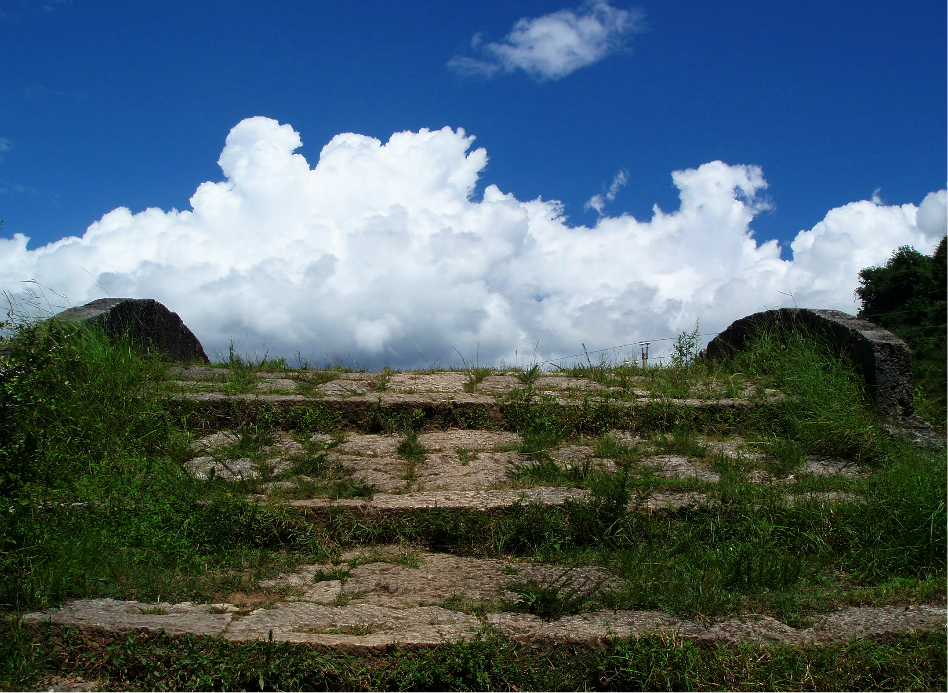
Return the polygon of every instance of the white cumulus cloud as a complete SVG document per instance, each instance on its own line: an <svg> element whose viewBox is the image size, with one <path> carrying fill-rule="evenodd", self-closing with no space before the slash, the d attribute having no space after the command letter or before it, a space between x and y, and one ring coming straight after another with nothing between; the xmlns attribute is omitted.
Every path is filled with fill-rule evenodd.
<svg viewBox="0 0 948 693"><path fill-rule="evenodd" d="M581 68L596 63L611 54L624 49L631 34L642 29L645 13L637 9L624 10L614 7L608 2L585 2L576 10L561 10L541 17L520 19L506 36L498 42L483 43L483 34L477 33L472 40L472 48L482 57L455 56L448 63L449 68L462 75L489 77L500 71L511 73L519 69L540 81L560 79Z"/></svg>
<svg viewBox="0 0 948 693"><path fill-rule="evenodd" d="M482 364L516 363L524 355L544 360L575 354L582 343L592 350L675 335L700 319L704 332L720 331L736 318L767 308L793 304L854 312L858 270L884 261L902 244L930 252L945 232L946 190L931 193L920 205L882 206L866 199L833 209L814 228L800 232L792 244L793 260L782 260L777 242L757 243L751 225L764 203L766 183L760 167L712 162L671 174L681 200L677 210L654 209L650 219L603 215L591 226L569 226L556 201L522 201L490 184L478 200L473 191L488 157L462 129L395 133L387 142L351 133L337 135L323 149L314 167L296 151L302 140L290 125L255 116L232 128L219 160L225 180L200 184L185 211L151 208L134 215L124 207L109 212L79 235L31 250L23 233L0 239L0 288L22 298L32 279L79 305L104 296L154 298L180 314L211 354L226 354L233 339L239 352L327 362L335 357L367 367L458 363L457 352Z"/></svg>

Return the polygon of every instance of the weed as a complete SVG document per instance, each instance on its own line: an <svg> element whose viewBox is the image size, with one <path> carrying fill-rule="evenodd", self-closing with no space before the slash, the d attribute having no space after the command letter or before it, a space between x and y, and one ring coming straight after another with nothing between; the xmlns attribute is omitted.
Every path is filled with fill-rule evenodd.
<svg viewBox="0 0 948 693"><path fill-rule="evenodd" d="M530 580L524 583L512 585L509 589L519 595L513 608L539 616L546 620L556 620L563 616L578 613L594 598L596 593L605 581L605 577L597 580L591 575L580 581L573 577L574 567L569 567L554 578L546 581Z"/></svg>
<svg viewBox="0 0 948 693"><path fill-rule="evenodd" d="M463 448L455 448L455 453L457 454L462 466L468 466L471 462L476 460L478 456L477 451L475 450Z"/></svg>
<svg viewBox="0 0 948 693"><path fill-rule="evenodd" d="M658 434L653 438L652 443L657 449L666 454L674 454L697 458L703 458L707 456L708 452L707 448L699 442L693 431L679 428L673 431L670 436L663 433Z"/></svg>
<svg viewBox="0 0 948 693"><path fill-rule="evenodd" d="M384 392L388 389L388 384L391 380L393 373L389 367L385 367L382 371L378 373L374 380L374 384L376 392Z"/></svg>
<svg viewBox="0 0 948 693"><path fill-rule="evenodd" d="M502 608L503 604L499 602L492 602L474 598L469 596L464 593L457 593L452 595L438 605L442 608L479 617L482 617L490 613L495 612Z"/></svg>
<svg viewBox="0 0 948 693"><path fill-rule="evenodd" d="M532 389L540 375L541 371L539 364L534 363L531 367L525 370L521 370L516 373L517 379L529 389Z"/></svg>
<svg viewBox="0 0 948 693"><path fill-rule="evenodd" d="M396 449L397 454L408 461L416 464L424 461L427 453L426 449L417 439L417 433L410 429Z"/></svg>
<svg viewBox="0 0 948 693"><path fill-rule="evenodd" d="M774 437L761 443L761 447L771 458L771 472L778 477L786 477L800 467L805 460L803 447L796 441Z"/></svg>
<svg viewBox="0 0 948 693"><path fill-rule="evenodd" d="M335 566L327 570L323 569L318 570L314 573L313 582L316 583L326 581L340 581L344 582L351 577L351 567Z"/></svg>
<svg viewBox="0 0 948 693"><path fill-rule="evenodd" d="M259 365L252 360L246 360L235 351L233 341L229 346L228 358L226 362L227 376L224 382L224 391L230 395L250 393L254 391L259 380L255 372L266 362L266 356Z"/></svg>
<svg viewBox="0 0 948 693"><path fill-rule="evenodd" d="M696 320L694 329L690 332L684 332L679 334L672 348L671 361L673 369L679 369L687 367L693 364L698 355L699 347L701 342L700 325L699 321Z"/></svg>

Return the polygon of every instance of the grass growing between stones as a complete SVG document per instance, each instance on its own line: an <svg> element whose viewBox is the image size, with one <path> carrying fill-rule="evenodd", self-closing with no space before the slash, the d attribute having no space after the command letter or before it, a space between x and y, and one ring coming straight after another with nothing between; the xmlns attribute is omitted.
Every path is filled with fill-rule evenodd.
<svg viewBox="0 0 948 693"><path fill-rule="evenodd" d="M92 637L62 628L43 632L27 631L6 625L0 639L0 685L13 689L40 681L47 684L60 680L94 681L107 690L699 690L944 690L946 683L944 634L932 633L892 638L868 638L837 646L702 647L670 636L647 636L633 640L611 640L598 647L561 646L539 647L508 641L486 628L473 640L414 652L386 651L364 657L322 652L303 645L270 642L238 643L195 636L176 637L138 634Z"/></svg>
<svg viewBox="0 0 948 693"><path fill-rule="evenodd" d="M538 482L588 487L589 497L554 507L528 504L489 513L443 510L366 516L339 511L303 512L284 505L248 503L240 482L200 481L185 470L191 440L207 432L178 413L163 393L168 367L93 329L47 323L20 326L0 369L0 607L8 616L53 606L72 598L106 597L146 601L217 601L304 562L326 562L354 547L396 543L470 556L514 556L566 565L598 565L612 571L622 585L607 591L567 581L522 585L521 608L548 618L580 608L655 609L698 619L763 613L802 627L811 614L848 605L917 603L944 600L946 555L945 452L911 448L886 437L851 369L814 342L795 336L762 335L756 346L725 367L689 363L662 370L625 365L576 369L597 382L633 389L642 377L669 394L705 387L777 389L786 396L701 419L668 400L641 409L642 446L621 444L606 434L627 414L603 403L568 409L534 391L540 372L524 370L522 395L506 405L505 423L522 437L521 453L535 462L525 473ZM634 688L647 687L903 689L944 688L945 634L875 638L836 647L709 648L653 637L576 650L568 666L552 653L509 642L486 630L478 640L419 653L383 653L374 658L328 657L301 646L264 643L245 645L195 638L116 636L105 645L77 633L25 631L6 617L0 637L0 687L31 686L44 671L75 672L128 688L280 687L285 688ZM781 485L749 483L746 460L719 457L704 441L724 430L743 432L769 454L767 468L775 477L798 473L805 454L835 455L860 462L873 473L860 479L799 478ZM283 425L305 440L315 432L338 434L345 428L337 412L314 402L282 416L264 408L238 431L231 453L255 455ZM307 457L294 463L316 489L342 498L369 495L372 489L355 486L325 459L325 446L311 445ZM654 454L679 454L704 461L721 475L718 483L659 478L640 467L647 444ZM416 465L425 457L416 435L431 424L420 409L385 416L379 408L365 428L406 435L400 455ZM564 470L549 454L556 445L583 440L620 469L611 474L583 464ZM677 512L629 512L628 503L642 505L654 493L701 491L710 502ZM787 492L853 492L860 502L827 502L816 496L789 502Z"/></svg>

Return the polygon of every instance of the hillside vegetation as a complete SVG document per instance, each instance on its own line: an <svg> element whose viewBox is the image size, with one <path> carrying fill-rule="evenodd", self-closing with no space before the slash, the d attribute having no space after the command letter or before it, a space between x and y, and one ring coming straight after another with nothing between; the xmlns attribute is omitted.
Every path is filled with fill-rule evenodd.
<svg viewBox="0 0 948 693"><path fill-rule="evenodd" d="M945 433L948 416L948 403L946 399L946 365L948 361L946 342L948 335L948 266L947 239L943 238L932 256L927 256L908 246L899 248L883 266L867 268L860 272L860 286L855 290L863 305L858 315L893 332L908 344L914 356L914 376L916 388L916 406L918 413L931 422L938 431Z"/></svg>
<svg viewBox="0 0 948 693"><path fill-rule="evenodd" d="M761 334L751 349L721 367L698 363L684 339L672 367L643 369L634 363L580 363L557 374L598 385L603 397L569 406L541 391L539 369L464 369L465 391L473 392L501 371L520 384L498 399L502 421L472 412L446 421L415 411L387 413L380 404L396 373L352 374L336 369L287 370L285 362L249 364L232 354L215 385L230 396L250 392L274 371L310 398L293 410L261 406L222 423L190 401L167 363L142 358L130 344L109 340L99 330L50 322L15 325L0 371L0 688L24 688L66 673L116 689L499 689L548 688L936 689L945 687L945 633L888 635L836 645L700 646L666 635L612 640L598 647L516 642L485 626L475 639L412 652L393 649L373 657L329 653L294 643L238 643L206 638L129 634L102 641L69 629L29 629L16 617L75 599L106 597L152 603L223 603L237 594L266 593L274 604L288 595L260 584L306 564L333 565L343 583L354 567L340 561L346 551L393 544L403 547L408 568L429 552L608 570L619 582L609 591L584 590L564 582L523 583L517 603L452 602L444 607L479 617L509 609L552 619L594 608L659 611L700 621L763 614L802 629L816 614L846 607L940 603L945 599L946 533L945 451L915 448L886 436L853 369L807 335ZM524 503L488 512L436 509L401 514L313 513L289 503L304 491L314 498L370 498L377 492L332 466L330 453L349 435L398 435L408 483L426 454L421 435L441 428L509 431L520 441L511 452L525 461L508 488L543 484L584 490L585 497L559 505ZM189 471L195 441L225 427L233 433L231 453L264 465L266 449L284 434L304 451L291 470L242 479L201 478ZM371 417L353 423L322 403L319 386L346 378L372 378L380 406ZM657 453L682 456L714 472L714 481L658 475L645 464ZM559 464L557 454L570 446L591 448L616 471ZM641 511L649 497L692 493L708 501L676 510ZM813 457L841 459L859 474L822 477L805 471ZM748 406L701 409L686 401L704 399L746 397Z"/></svg>

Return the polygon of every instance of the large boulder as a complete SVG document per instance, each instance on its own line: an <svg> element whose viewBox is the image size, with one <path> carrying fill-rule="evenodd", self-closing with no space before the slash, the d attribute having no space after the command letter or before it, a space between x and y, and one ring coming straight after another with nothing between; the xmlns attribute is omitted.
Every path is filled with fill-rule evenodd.
<svg viewBox="0 0 948 693"><path fill-rule="evenodd" d="M71 308L54 316L54 320L101 325L108 336L127 335L133 342L138 344L148 353L158 353L173 361L191 361L198 360L208 363L208 358L200 342L176 313L172 312L162 304L152 299L103 298L78 307Z"/></svg>
<svg viewBox="0 0 948 693"><path fill-rule="evenodd" d="M892 333L869 322L835 310L785 308L757 313L737 320L710 342L703 355L710 360L720 360L746 348L753 337L762 329L781 327L789 329L805 329L812 334L825 338L834 343L839 351L852 359L861 371L878 411L888 418L901 419L913 416L913 398L912 354L905 342Z"/></svg>

